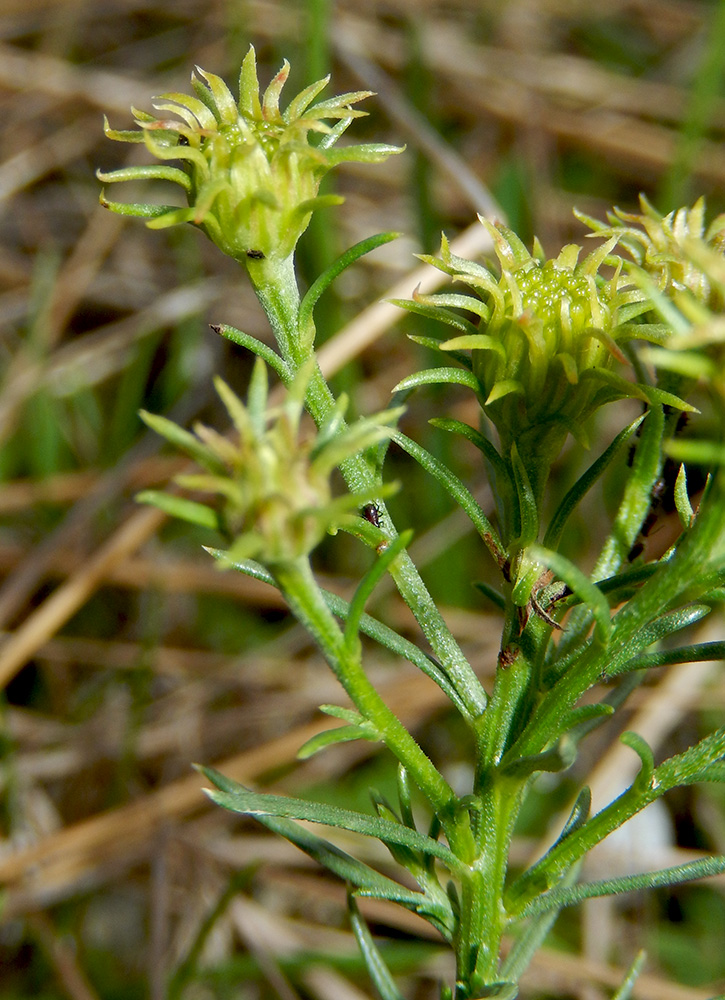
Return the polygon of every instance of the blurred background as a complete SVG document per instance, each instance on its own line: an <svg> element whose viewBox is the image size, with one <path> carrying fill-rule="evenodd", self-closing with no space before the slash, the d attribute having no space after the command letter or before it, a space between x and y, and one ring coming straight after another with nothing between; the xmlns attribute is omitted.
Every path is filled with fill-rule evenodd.
<svg viewBox="0 0 725 1000"><path fill-rule="evenodd" d="M346 195L345 207L319 212L299 247L299 269L303 285L357 239L391 228L405 234L347 271L319 304L318 327L322 342L343 331L346 361L332 361L335 388L348 390L358 413L382 408L399 378L434 358L404 335L422 332L420 320L365 309L391 294L410 296L419 278L415 252L436 252L442 230L483 248L475 212L506 218L528 244L536 233L549 254L584 234L571 207L602 217L613 204L633 210L641 190L664 212L706 194L710 215L725 208L725 4L712 0L454 0L279 0L119 0L1 1L0 6L0 352L0 680L3 691L0 748L0 998L308 998L351 1000L373 995L346 924L344 888L258 826L208 805L190 763L198 760L260 787L368 807L368 786L390 787L389 762L368 745L337 748L301 766L293 763L297 747L326 724L315 707L341 698L333 679L269 587L214 568L200 546L211 539L132 501L138 489L165 485L179 465L136 417L141 406L189 425L198 418L224 425L209 386L216 371L242 392L250 371L249 356L215 336L208 324L223 321L269 341L266 322L239 268L190 227L154 232L99 208L96 172L147 160L144 149L111 142L102 135L102 113L116 129L132 128L131 105L148 109L153 94L187 90L195 63L236 85L241 59L253 42L264 86L286 56L293 65L287 98L331 70L333 91L376 90L350 136L408 145L406 153L379 166L347 165L328 178L327 190ZM639 947L650 957L633 996L661 1000L704 1000L725 989L725 883L722 879L611 905L599 902L563 916L523 983L527 999L610 997ZM404 483L392 506L399 526L419 528L412 552L456 634L483 677L495 669L499 622L471 581L489 578L488 557L434 483L402 455L390 453L389 477ZM621 721L593 740L575 768L603 803L621 790L635 756L616 744L619 730L634 727L665 757L722 719L725 685L717 664L696 664L661 672L639 691ZM676 863L707 849L725 853L725 795L711 787L668 797L667 807L592 861L597 874ZM372 650L369 671L451 780L465 787L467 744L435 686ZM434 998L449 960L425 925L412 915L374 904L364 910L409 998ZM484 474L467 447L425 427L442 399L433 389L411 400L405 429L454 465L491 509ZM515 844L521 864L536 853L573 790L570 777L540 780ZM324 585L347 595L367 557L352 541L335 538L317 554ZM573 529L572 545L592 553L606 531L606 503ZM417 638L405 607L381 587L375 613ZM464 392L446 403L447 414L476 422ZM351 848L376 865L390 864L382 849L368 842ZM561 482L569 482L582 455L571 449L561 461ZM121 184L110 195L131 202L143 189Z"/></svg>

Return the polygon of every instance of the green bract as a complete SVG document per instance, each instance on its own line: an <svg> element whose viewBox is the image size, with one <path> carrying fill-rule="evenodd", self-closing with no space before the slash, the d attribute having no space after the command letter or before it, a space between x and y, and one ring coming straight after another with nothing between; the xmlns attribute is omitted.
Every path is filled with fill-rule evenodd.
<svg viewBox="0 0 725 1000"><path fill-rule="evenodd" d="M348 457L378 443L390 433L384 424L394 422L401 414L400 408L360 420L346 428L342 423L345 400L337 408L331 425L306 438L300 432L304 395L310 375L309 366L299 374L281 407L267 407L267 376L265 364L257 358L246 407L223 380L216 378L215 385L233 423L235 434L230 439L199 423L193 436L165 418L142 412L143 421L206 469L203 473L177 476L176 482L185 489L216 495L220 502L215 508L188 499L152 491L141 493L138 499L159 506L170 513L200 525L217 527L230 538L229 559L256 558L267 567L290 563L309 554L329 531L344 523L345 515L372 498L368 494L352 493L333 499L330 480L334 469Z"/></svg>
<svg viewBox="0 0 725 1000"><path fill-rule="evenodd" d="M188 222L201 227L223 252L244 263L290 256L317 206L340 203L341 197L317 195L322 178L333 167L345 161L376 162L401 149L380 143L335 148L337 141L354 118L365 114L351 106L371 94L366 91L350 92L313 104L330 77L307 86L282 111L278 102L290 68L286 61L261 97L254 50L251 46L241 68L238 102L221 78L197 67L191 78L195 96L168 92L153 102L157 115L133 109L140 131L115 131L106 124L106 136L123 142L144 142L156 159L176 165L131 167L97 175L106 183L140 179L160 179L177 183L185 193L189 207L112 203L101 196L102 204L118 213L144 217L153 229ZM323 120L338 120L334 128Z"/></svg>

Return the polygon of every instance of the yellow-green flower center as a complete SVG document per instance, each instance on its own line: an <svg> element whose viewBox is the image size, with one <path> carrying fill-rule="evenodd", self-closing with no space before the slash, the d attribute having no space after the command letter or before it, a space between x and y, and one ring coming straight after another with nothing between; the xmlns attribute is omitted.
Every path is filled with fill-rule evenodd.
<svg viewBox="0 0 725 1000"><path fill-rule="evenodd" d="M536 264L524 271L516 274L515 279L521 298L523 310L541 320L544 327L558 325L565 316L567 325L582 330L601 323L601 316L594 317L592 310L592 295L594 291L586 276L558 267L554 261L550 260L542 264ZM603 304L600 299L598 305L601 310Z"/></svg>

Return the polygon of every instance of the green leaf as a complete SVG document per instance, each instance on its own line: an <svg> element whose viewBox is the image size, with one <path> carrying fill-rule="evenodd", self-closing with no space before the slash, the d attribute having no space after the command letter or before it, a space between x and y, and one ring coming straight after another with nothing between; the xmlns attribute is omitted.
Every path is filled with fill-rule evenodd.
<svg viewBox="0 0 725 1000"><path fill-rule="evenodd" d="M424 903L424 896L419 892L410 889L379 873L334 845L288 819L269 816L257 816L256 820L267 828L288 840L324 867L365 894L369 898L384 899L397 903L414 912Z"/></svg>
<svg viewBox="0 0 725 1000"><path fill-rule="evenodd" d="M511 458L519 510L520 544L524 547L530 546L537 539L539 528L539 516L537 503L531 485L527 471L521 459L515 441L511 447Z"/></svg>
<svg viewBox="0 0 725 1000"><path fill-rule="evenodd" d="M599 479L622 447L639 427L646 416L642 415L622 430L603 453L599 457L580 477L563 498L553 516L545 535L543 543L549 549L557 549L564 528L569 517L586 494Z"/></svg>
<svg viewBox="0 0 725 1000"><path fill-rule="evenodd" d="M578 706L568 711L563 717L561 724L561 731L570 733L577 744L583 736L588 734L606 719L611 717L615 710L613 705L603 700L597 703Z"/></svg>
<svg viewBox="0 0 725 1000"><path fill-rule="evenodd" d="M464 369L441 367L442 368L426 369L406 377L393 388L392 392L398 392L432 384L456 384L465 386L473 390L480 399L481 395L481 385L479 381L471 372Z"/></svg>
<svg viewBox="0 0 725 1000"><path fill-rule="evenodd" d="M457 433L464 437L478 448L494 469L497 479L497 486L500 479L507 486L512 496L515 490L507 467L502 457L491 441L479 431L464 422L455 419L444 417L435 417L428 420L430 425L450 433Z"/></svg>
<svg viewBox="0 0 725 1000"><path fill-rule="evenodd" d="M348 907L351 925L371 979L382 1000L405 1000L398 990L391 974L379 951L352 895L348 892Z"/></svg>
<svg viewBox="0 0 725 1000"><path fill-rule="evenodd" d="M365 836L376 838L385 843L398 844L439 858L454 872L461 868L461 863L453 852L443 844L408 828L387 820L331 805L288 797L254 792L234 782L231 791L229 779L220 780L222 776L208 768L201 768L202 772L221 790L205 790L207 795L220 806L234 812L255 816L269 816L302 820L339 828Z"/></svg>
<svg viewBox="0 0 725 1000"><path fill-rule="evenodd" d="M304 331L311 321L314 307L321 296L337 276L363 256L373 250L399 237L401 233L393 232L386 232L368 238L357 243L340 256L313 282L302 300L299 311L299 328Z"/></svg>
<svg viewBox="0 0 725 1000"><path fill-rule="evenodd" d="M390 436L400 447L418 461L420 465L440 483L466 513L499 566L506 562L507 554L496 532L480 506L468 489L446 466L414 441L399 431L393 429Z"/></svg>
<svg viewBox="0 0 725 1000"><path fill-rule="evenodd" d="M367 727L359 725L345 725L319 733L308 740L301 746L296 755L299 760L306 760L322 750L330 746L361 739L373 742L380 741L380 736L373 730L372 726Z"/></svg>
<svg viewBox="0 0 725 1000"><path fill-rule="evenodd" d="M596 631L601 641L607 643L612 627L609 603L599 588L588 579L583 572L569 560L560 554L542 546L534 545L530 549L532 557L546 566L578 596L591 612L596 624Z"/></svg>
<svg viewBox="0 0 725 1000"><path fill-rule="evenodd" d="M642 766L632 786L636 791L641 792L647 791L651 787L655 768L653 751L642 737L634 732L628 731L620 734L620 741L634 751L640 758Z"/></svg>
<svg viewBox="0 0 725 1000"><path fill-rule="evenodd" d="M453 350L463 350L492 351L498 354L505 362L506 358L506 349L501 341L489 335L477 333L456 337L441 343L440 347L442 351Z"/></svg>
<svg viewBox="0 0 725 1000"><path fill-rule="evenodd" d="M606 667L607 677L613 677L631 670L641 669L641 658L638 654L647 647L673 633L694 624L710 613L711 609L707 604L692 604L660 616L643 628L625 644L623 649L615 652L617 635L617 616L615 616L612 646L612 656Z"/></svg>
<svg viewBox="0 0 725 1000"><path fill-rule="evenodd" d="M397 770L397 787L402 819L403 823L411 829L417 830L412 809L412 798L410 781L408 772L404 766L399 763Z"/></svg>
<svg viewBox="0 0 725 1000"><path fill-rule="evenodd" d="M556 887L540 895L528 903L517 912L516 919L524 919L538 915L552 909L558 911L565 907L577 904L586 899L623 894L629 892L662 887L668 887L725 873L725 856L716 856L652 872L612 879L584 883L571 887Z"/></svg>
<svg viewBox="0 0 725 1000"><path fill-rule="evenodd" d="M292 380L292 372L282 358L271 348L254 337L225 324L210 324L212 330L232 342L247 349L265 361L275 372L285 385L289 385Z"/></svg>
<svg viewBox="0 0 725 1000"><path fill-rule="evenodd" d="M344 636L346 643L350 649L356 641L364 608L375 587L402 550L406 548L413 536L413 531L409 530L402 533L390 543L380 554L366 574L362 578L349 605Z"/></svg>
<svg viewBox="0 0 725 1000"><path fill-rule="evenodd" d="M579 793L569 816L556 843L560 843L577 830L586 822L589 817L591 810L591 800L592 802L591 790L589 786L584 786Z"/></svg>
<svg viewBox="0 0 725 1000"><path fill-rule="evenodd" d="M157 507L169 515L196 525L218 531L220 527L219 517L213 509L201 503L161 491L151 490L144 490L134 496L137 502Z"/></svg>
<svg viewBox="0 0 725 1000"><path fill-rule="evenodd" d="M407 870L415 877L421 872L425 870L421 855L408 847L387 843L387 847L395 861ZM385 797L375 789L370 789L371 800L378 816L384 820L403 825L400 818Z"/></svg>
<svg viewBox="0 0 725 1000"><path fill-rule="evenodd" d="M519 993L518 986L516 983L505 981L507 982L499 982L478 988L477 993L477 1000L516 1000Z"/></svg>
<svg viewBox="0 0 725 1000"><path fill-rule="evenodd" d="M489 600L497 608L502 611L506 611L506 599L502 593L495 588L484 581L473 581L473 586Z"/></svg>
<svg viewBox="0 0 725 1000"><path fill-rule="evenodd" d="M164 180L179 184L189 193L192 185L189 175L178 168L158 164L121 168L110 172L96 171L97 178L104 183L112 183L128 181L155 179Z"/></svg>
<svg viewBox="0 0 725 1000"><path fill-rule="evenodd" d="M710 660L715 661L725 660L725 641L713 641L668 649L660 650L649 653L643 653L630 663L627 663L620 673L636 669L646 669L667 666L673 664L706 661Z"/></svg>
<svg viewBox="0 0 725 1000"><path fill-rule="evenodd" d="M599 580L613 575L627 557L641 529L650 507L652 489L660 473L662 461L662 440L665 429L664 414L661 406L653 406L647 413L641 429L630 472L627 478L623 496L614 522L613 529L602 550L592 575L594 580Z"/></svg>
<svg viewBox="0 0 725 1000"><path fill-rule="evenodd" d="M725 445L717 441L694 440L671 440L665 443L665 452L675 461L686 461L694 464L710 466L725 465Z"/></svg>
<svg viewBox="0 0 725 1000"><path fill-rule="evenodd" d="M566 736L561 736L553 747L539 754L534 755L517 757L507 764L504 760L501 766L501 773L519 779L541 772L552 773L558 773L571 767L576 759L576 744Z"/></svg>
<svg viewBox="0 0 725 1000"><path fill-rule="evenodd" d="M546 855L520 876L507 892L509 910L517 919L529 914L544 912L535 902L542 888L553 887L568 870L605 838L652 802L673 788L701 781L713 765L719 765L725 757L725 726L705 737L694 746L666 760L650 773L649 766L649 749L643 741L629 740L631 746L636 743L643 760L643 772L625 792L563 840L553 846ZM552 900L551 905L563 906L579 900L575 898L565 902L560 902L559 890L555 888L544 893L544 897ZM602 895L629 889L609 889L605 892L594 892L593 895ZM625 884L628 880L612 880L612 885ZM645 880L641 887L645 888L649 885ZM665 881L651 884L672 884Z"/></svg>
<svg viewBox="0 0 725 1000"><path fill-rule="evenodd" d="M612 998L612 1000L630 1000L635 983L643 967L646 960L646 951L640 950L631 965L621 985Z"/></svg>

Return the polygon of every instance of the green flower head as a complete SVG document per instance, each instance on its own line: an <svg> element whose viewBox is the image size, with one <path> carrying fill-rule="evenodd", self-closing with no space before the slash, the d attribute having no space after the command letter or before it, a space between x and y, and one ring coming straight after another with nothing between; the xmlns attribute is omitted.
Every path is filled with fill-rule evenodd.
<svg viewBox="0 0 725 1000"><path fill-rule="evenodd" d="M653 338L651 325L630 322L647 307L645 294L623 270L623 260L614 253L619 236L613 235L586 257L579 245L566 245L555 258L547 258L537 240L531 253L510 229L481 219L492 238L498 266L489 267L453 255L444 236L439 258L424 255L423 259L471 288L474 294L451 292L414 296L412 301L395 300L399 306L452 326L457 335L435 341L431 337L415 338L446 353L464 368L430 369L405 378L396 388L402 390L428 383L454 382L474 389L483 411L497 431L504 463L522 463L537 498L541 494L551 466L569 433L587 446L586 420L603 404L626 397L691 409L676 396L659 388L631 381L615 369L627 362L620 345L627 340Z"/></svg>
<svg viewBox="0 0 725 1000"><path fill-rule="evenodd" d="M345 426L343 420L346 399L342 396L326 424L315 433L303 433L304 395L312 369L301 369L281 406L268 407L267 372L264 363L257 358L246 406L219 377L214 382L235 429L229 438L204 425L196 424L193 434L162 417L142 412L143 421L202 466L204 472L177 476L178 486L216 498L209 504L166 493L146 491L137 498L193 523L221 531L230 540L229 559L255 558L270 568L308 555L330 531L336 530L373 495L353 492L334 498L331 481L334 469L348 457L381 441L389 432L386 425L396 421L402 411L398 408Z"/></svg>
<svg viewBox="0 0 725 1000"><path fill-rule="evenodd" d="M203 229L224 253L244 263L291 255L315 208L341 202L341 197L318 195L321 180L330 169L345 161L376 162L401 149L381 143L339 147L335 145L353 119L365 113L351 106L371 94L366 91L352 92L314 103L328 81L328 77L305 88L282 111L279 99L290 69L286 60L261 97L254 50L251 46L241 67L238 102L221 78L197 67L192 76L194 96L169 92L154 101L155 115L133 109L139 131L115 131L106 124L106 136L119 141L144 143L151 154L163 163L159 165L126 168L98 175L104 183L155 178L176 183L183 189L189 207L113 203L101 195L101 202L114 212L144 217L153 229L189 222Z"/></svg>
<svg viewBox="0 0 725 1000"><path fill-rule="evenodd" d="M601 265L610 261L617 237L613 237L581 261L582 247L566 245L555 259L547 259L537 240L532 254L510 229L481 220L493 239L499 269L495 270L453 255L444 236L440 258L423 258L474 290L475 294L420 295L407 307L437 317L455 328L460 335L441 341L440 350L450 353L470 369L483 410L496 427L505 453L515 440L522 447L546 437L557 451L569 431L581 438L581 423L599 403L603 389L609 395L613 388L614 365L625 360L616 342L629 289L623 288L619 266L607 280L599 274ZM460 314L460 309L474 316L473 322ZM470 361L460 352L471 350Z"/></svg>
<svg viewBox="0 0 725 1000"><path fill-rule="evenodd" d="M607 223L579 213L574 213L599 236L617 237L620 246L628 252L635 264L651 276L660 291L670 296L686 290L704 305L717 308L722 306L722 296L708 273L708 268L696 261L697 255L710 250L721 255L725 249L725 214L718 215L705 229L705 199L700 197L692 208L683 207L664 216L658 213L644 195L640 195L641 213L627 213L616 208L607 214Z"/></svg>

